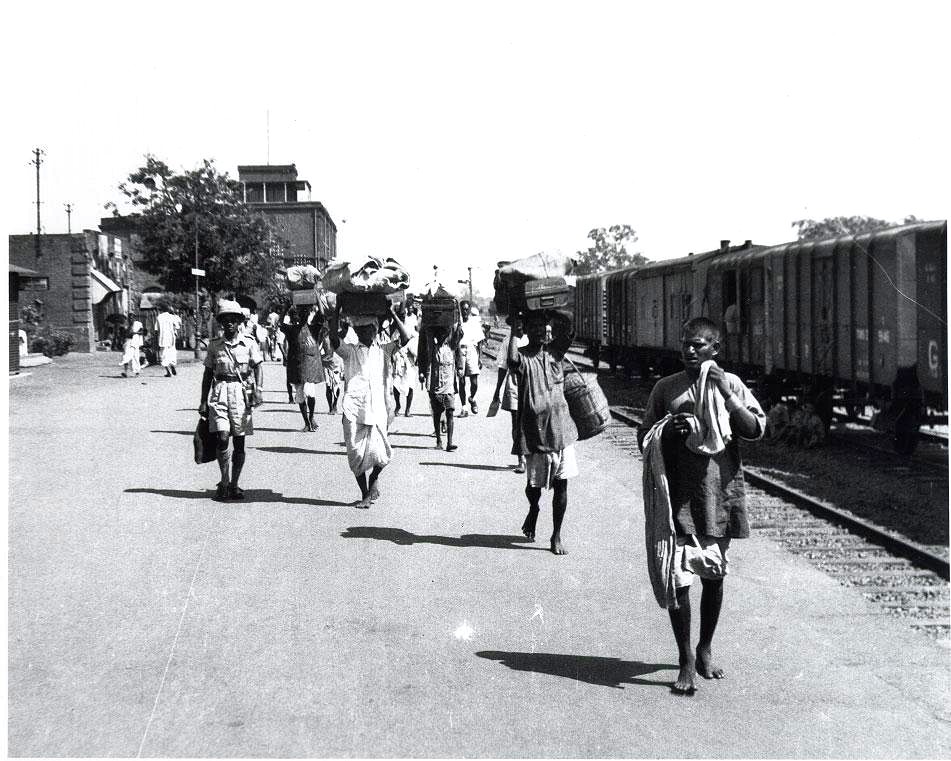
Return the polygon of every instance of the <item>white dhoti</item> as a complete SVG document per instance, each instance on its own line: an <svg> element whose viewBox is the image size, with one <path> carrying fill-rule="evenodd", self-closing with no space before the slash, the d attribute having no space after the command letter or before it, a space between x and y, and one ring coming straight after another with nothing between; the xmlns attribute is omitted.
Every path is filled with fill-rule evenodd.
<svg viewBox="0 0 951 761"><path fill-rule="evenodd" d="M162 367L168 367L177 365L177 348L174 346L170 346L166 347L160 347L160 362Z"/></svg>
<svg viewBox="0 0 951 761"><path fill-rule="evenodd" d="M372 470L377 467L382 468L388 464L392 455L392 449L385 432L378 424L371 425L361 424L351 420L344 414L342 421L349 466L355 476L359 476Z"/></svg>

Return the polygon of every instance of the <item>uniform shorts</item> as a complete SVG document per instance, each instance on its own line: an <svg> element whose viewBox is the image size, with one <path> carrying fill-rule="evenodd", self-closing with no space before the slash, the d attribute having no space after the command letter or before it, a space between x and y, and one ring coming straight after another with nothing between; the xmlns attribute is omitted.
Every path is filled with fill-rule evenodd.
<svg viewBox="0 0 951 761"><path fill-rule="evenodd" d="M441 394L429 393L431 407L434 413L441 413L445 411L452 412L455 408L455 394Z"/></svg>
<svg viewBox="0 0 951 761"><path fill-rule="evenodd" d="M253 427L251 407L245 402L243 384L238 381L214 381L208 400L208 413L209 431L214 432L229 432L235 436L244 436L253 434Z"/></svg>
<svg viewBox="0 0 951 761"><path fill-rule="evenodd" d="M299 384L291 384L294 394L294 399L298 404L305 403L307 398L316 398L317 394L317 383L301 383Z"/></svg>
<svg viewBox="0 0 951 761"><path fill-rule="evenodd" d="M690 586L696 576L713 579L726 577L728 570L728 550L730 543L730 537L694 536L685 536L677 535L674 559L674 587Z"/></svg>
<svg viewBox="0 0 951 761"><path fill-rule="evenodd" d="M573 446L569 445L562 450L554 452L528 453L526 457L526 470L528 486L535 488L553 488L555 480L565 480L578 475L578 468Z"/></svg>

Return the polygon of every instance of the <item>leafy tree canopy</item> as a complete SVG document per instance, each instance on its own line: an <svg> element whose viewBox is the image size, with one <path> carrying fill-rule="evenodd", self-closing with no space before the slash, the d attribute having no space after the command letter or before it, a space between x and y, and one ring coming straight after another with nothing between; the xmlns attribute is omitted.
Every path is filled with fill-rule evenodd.
<svg viewBox="0 0 951 761"><path fill-rule="evenodd" d="M265 218L254 212L243 202L240 184L217 170L212 160L206 160L195 170L175 173L162 161L148 154L145 165L132 172L118 187L133 210L126 216L135 222L145 269L158 278L163 287L172 292L187 291L194 287L194 276L190 271L196 264L196 241L198 266L207 272L201 282L210 292L248 293L257 288L273 286L280 261L280 241L275 239ZM116 217L120 216L116 203L106 205Z"/></svg>
<svg viewBox="0 0 951 761"><path fill-rule="evenodd" d="M861 216L841 217L832 217L821 220L806 219L793 221L791 226L797 229L798 240L819 240L849 235L856 235L875 231L897 226L901 224L910 224L920 221L913 215L905 216L904 223L892 222L876 218Z"/></svg>
<svg viewBox="0 0 951 761"><path fill-rule="evenodd" d="M576 255L577 264L573 272L579 275L595 273L648 263L649 259L636 252L629 252L628 247L634 244L638 239L636 231L629 225L625 224L592 229L587 236L594 244L585 250L578 251Z"/></svg>

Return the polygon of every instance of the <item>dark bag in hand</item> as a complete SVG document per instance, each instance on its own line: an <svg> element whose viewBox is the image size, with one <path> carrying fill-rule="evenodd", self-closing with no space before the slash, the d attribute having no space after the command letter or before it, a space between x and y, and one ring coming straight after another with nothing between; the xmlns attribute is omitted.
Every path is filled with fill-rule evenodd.
<svg viewBox="0 0 951 761"><path fill-rule="evenodd" d="M217 454L217 434L209 430L208 418L204 417L200 417L193 438L195 464L200 464L207 463L216 460Z"/></svg>

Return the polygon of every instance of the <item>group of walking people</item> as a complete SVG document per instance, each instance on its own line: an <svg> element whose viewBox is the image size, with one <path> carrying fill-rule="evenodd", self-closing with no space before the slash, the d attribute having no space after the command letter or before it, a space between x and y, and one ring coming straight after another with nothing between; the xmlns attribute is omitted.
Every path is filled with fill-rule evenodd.
<svg viewBox="0 0 951 761"><path fill-rule="evenodd" d="M695 692L694 673L711 680L725 677L725 670L713 663L712 642L720 615L731 540L750 536L738 440L762 437L767 417L743 380L719 367L720 327L703 316L686 322L680 339L684 371L659 379L651 392L637 439L644 453L644 494L648 572L656 599L668 611L681 666L673 691L686 695ZM462 350L466 319L454 328L427 329L420 345L414 314L403 321L391 308L388 317L328 317L316 308L304 314L293 308L286 314L287 361L303 371L288 370L288 381L308 430L312 430L314 385L328 383L328 408L337 408L337 396L331 396L328 368L340 362L342 424L349 465L361 493L355 507L368 508L380 497L379 476L393 456L387 433L401 399L408 415L412 392L405 384L420 357L419 380L428 390L437 446L454 452L455 399L468 376L468 402L474 415L479 410L474 398L481 359ZM571 314L552 309L511 316L512 332L503 347L493 403L511 412L512 449L517 471L526 473L525 494L529 508L520 530L534 542L543 489L552 491L551 553L567 555L561 532L568 505L568 481L580 473L574 446L579 436L565 397L564 357L573 339ZM217 316L223 334L211 341L205 363L199 411L218 435L219 498L242 499L238 483L245 459L244 437L253 433L252 408L260 403L262 352L257 342L237 329L243 318L236 302L221 301ZM697 576L701 577L700 632L696 649L691 646L690 586Z"/></svg>

